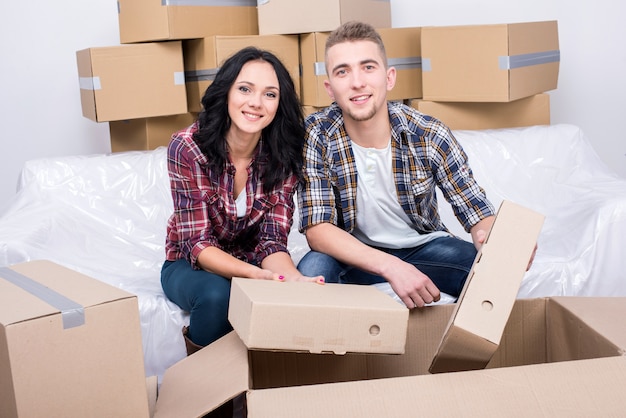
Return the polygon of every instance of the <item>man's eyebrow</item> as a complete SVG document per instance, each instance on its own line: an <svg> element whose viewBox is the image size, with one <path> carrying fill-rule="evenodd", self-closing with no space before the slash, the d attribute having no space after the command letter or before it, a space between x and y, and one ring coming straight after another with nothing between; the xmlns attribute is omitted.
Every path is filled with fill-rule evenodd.
<svg viewBox="0 0 626 418"><path fill-rule="evenodd" d="M379 63L376 59L370 58L363 60L359 62L359 65L372 64L380 65L379 64ZM333 74L336 70L340 69L349 67L350 66L346 63L340 63L342 64L337 64L332 70Z"/></svg>

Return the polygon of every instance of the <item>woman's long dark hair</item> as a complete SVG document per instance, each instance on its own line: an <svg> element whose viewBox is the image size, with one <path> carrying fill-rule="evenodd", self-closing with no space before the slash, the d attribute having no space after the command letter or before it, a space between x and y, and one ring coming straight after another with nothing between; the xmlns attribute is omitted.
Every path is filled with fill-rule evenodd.
<svg viewBox="0 0 626 418"><path fill-rule="evenodd" d="M304 141L304 129L302 108L297 96L292 78L283 64L273 53L253 47L248 47L239 51L225 61L204 94L201 102L203 107L198 117L199 127L194 136L194 140L209 159L210 168L218 173L224 172L228 151L226 140L226 135L231 123L228 113L228 94L244 64L250 61L260 60L271 64L277 75L279 86L279 105L274 119L262 132L261 136L263 143L260 154L255 161L268 161L263 166L260 177L263 184L263 190L266 194L294 173L300 181L302 174L302 152Z"/></svg>

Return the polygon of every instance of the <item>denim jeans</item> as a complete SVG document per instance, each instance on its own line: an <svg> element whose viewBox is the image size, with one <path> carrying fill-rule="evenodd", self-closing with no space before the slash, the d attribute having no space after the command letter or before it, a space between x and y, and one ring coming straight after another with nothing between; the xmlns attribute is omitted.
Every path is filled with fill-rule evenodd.
<svg viewBox="0 0 626 418"><path fill-rule="evenodd" d="M456 237L439 237L418 247L403 249L397 249L377 248L380 250L393 255L413 265L433 281L440 291L455 297L459 296L477 253L474 244ZM305 276L323 275L327 283L371 284L386 282L384 278L346 265L328 255L314 251L309 251L301 260L298 265L298 270Z"/></svg>
<svg viewBox="0 0 626 418"><path fill-rule="evenodd" d="M175 261L166 261L162 267L161 276L161 283L165 294L168 298L182 309L190 314L190 322L187 336L195 343L201 346L205 346L225 335L233 329L228 320L228 309L231 285L231 281L221 276L202 270L194 270L188 261L183 259Z"/></svg>

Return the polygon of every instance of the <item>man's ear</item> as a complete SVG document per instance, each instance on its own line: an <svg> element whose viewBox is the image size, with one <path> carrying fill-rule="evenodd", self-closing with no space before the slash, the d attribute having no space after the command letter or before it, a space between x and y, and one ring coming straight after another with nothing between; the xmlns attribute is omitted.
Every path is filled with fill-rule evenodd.
<svg viewBox="0 0 626 418"><path fill-rule="evenodd" d="M335 101L334 94L330 85L330 83L327 79L325 80L324 81L324 86L326 90L328 95L332 101Z"/></svg>
<svg viewBox="0 0 626 418"><path fill-rule="evenodd" d="M395 67L389 67L387 70L387 91L391 91L395 85L396 81L397 73Z"/></svg>

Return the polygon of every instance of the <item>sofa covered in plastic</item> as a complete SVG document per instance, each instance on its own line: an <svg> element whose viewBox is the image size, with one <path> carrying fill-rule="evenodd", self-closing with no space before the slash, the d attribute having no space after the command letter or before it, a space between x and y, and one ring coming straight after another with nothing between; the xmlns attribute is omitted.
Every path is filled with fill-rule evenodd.
<svg viewBox="0 0 626 418"><path fill-rule="evenodd" d="M28 161L21 172L15 196L0 208L0 267L31 260L48 259L138 295L146 375L160 377L168 367L186 355L180 328L188 322L188 316L164 296L160 283L160 269L163 261L165 226L172 209L164 147L153 150L98 155L61 157ZM530 298L550 296L626 296L626 181L608 169L593 150L585 135L577 126L560 125L480 131L454 131L455 135L467 152L474 174L496 207L504 200L509 200L544 214L546 219L538 241L538 248L532 268L525 274L517 298ZM290 236L289 249L296 263L307 250L306 240L296 229L297 219ZM439 195L443 221L453 233L468 239L447 203ZM382 291L392 294L390 287L381 287Z"/></svg>

